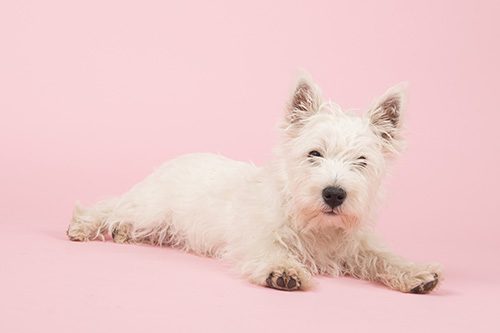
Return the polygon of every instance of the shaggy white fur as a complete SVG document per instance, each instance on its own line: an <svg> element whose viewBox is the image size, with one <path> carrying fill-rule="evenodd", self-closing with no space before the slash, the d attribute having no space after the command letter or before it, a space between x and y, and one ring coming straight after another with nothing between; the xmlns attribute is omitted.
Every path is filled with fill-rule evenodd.
<svg viewBox="0 0 500 333"><path fill-rule="evenodd" d="M401 117L404 107L404 87L400 85L390 89L361 117L345 113L335 104L322 101L318 88L308 79L302 78L298 83L291 97L281 129L282 139L275 152L276 158L266 166L260 167L210 154L191 154L169 161L122 196L100 202L89 208L76 207L67 234L71 240L82 241L103 238L110 231L115 242L147 242L178 247L198 254L219 257L233 264L237 271L254 283L284 290L307 289L311 284L311 279L314 274L347 275L378 282L403 292L426 293L434 289L440 278L439 267L435 265L418 265L403 259L386 250L375 237L372 230L374 215L387 162L401 146Z"/></svg>

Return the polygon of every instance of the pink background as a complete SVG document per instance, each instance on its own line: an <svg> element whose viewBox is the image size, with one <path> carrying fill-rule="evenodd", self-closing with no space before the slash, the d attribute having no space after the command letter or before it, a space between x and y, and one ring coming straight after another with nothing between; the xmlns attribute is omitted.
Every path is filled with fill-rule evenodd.
<svg viewBox="0 0 500 333"><path fill-rule="evenodd" d="M497 311L500 288L498 205L500 136L499 132L500 8L499 1L254 1L245 3L233 1L1 1L0 5L0 147L0 332L59 331L86 332L165 331L357 331L378 329L388 331L498 331ZM447 278L435 295L424 296L400 294L376 285L347 278L319 278L315 290L307 293L285 293L252 286L232 275L223 263L167 249L96 242L84 244L68 242L64 234L75 200L90 203L104 196L121 193L165 160L184 152L210 151L260 164L267 160L277 137L275 125L282 115L286 96L300 67L309 71L323 89L325 95L347 108L363 109L394 82L409 81L410 97L406 121L408 149L394 167L378 228L393 250L416 260L442 262Z"/></svg>

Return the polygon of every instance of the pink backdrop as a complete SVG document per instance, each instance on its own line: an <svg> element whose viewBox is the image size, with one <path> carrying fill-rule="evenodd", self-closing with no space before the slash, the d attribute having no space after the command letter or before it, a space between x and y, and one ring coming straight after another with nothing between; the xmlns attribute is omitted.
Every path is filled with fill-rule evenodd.
<svg viewBox="0 0 500 333"><path fill-rule="evenodd" d="M499 1L254 1L245 3L233 1L6 1L0 2L0 185L0 332L33 331L101 331L192 330L237 331L241 326L248 331L319 329L336 331L340 328L430 331L459 330L495 331L499 289L498 240L499 138ZM184 152L208 151L258 163L268 160L277 137L275 128L296 73L301 68L308 70L320 85L326 95L347 108L363 109L394 82L409 81L410 96L406 121L408 149L394 167L378 229L393 249L413 259L439 261L444 265L447 278L438 292L429 296L404 295L370 284L350 279L319 279L316 289L308 293L284 293L253 287L231 275L223 264L172 250L107 243L76 244L66 240L64 233L75 199L88 203L107 195L121 193L165 160Z"/></svg>

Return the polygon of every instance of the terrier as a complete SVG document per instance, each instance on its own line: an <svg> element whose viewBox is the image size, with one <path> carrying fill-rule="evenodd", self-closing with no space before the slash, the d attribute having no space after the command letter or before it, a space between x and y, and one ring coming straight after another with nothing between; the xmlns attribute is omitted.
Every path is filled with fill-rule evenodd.
<svg viewBox="0 0 500 333"><path fill-rule="evenodd" d="M323 102L318 88L309 78L302 78L298 82L291 96L280 128L281 138L272 161L262 167L211 154L189 154L169 161L121 196L102 201L88 208L76 206L67 233L72 241L104 240L108 231L116 243L142 242L176 247L197 254L220 258L230 263L243 276L255 284L288 291L307 289L311 286L313 276L319 274L334 276L346 275L381 283L392 289L403 292L423 294L432 291L437 285L441 275L439 265L415 264L392 253L384 247L374 234L372 227L380 194L381 183L389 161L400 149L402 142L401 134L402 116L405 106L405 89L402 84L391 88L362 116L351 115L332 102Z"/></svg>

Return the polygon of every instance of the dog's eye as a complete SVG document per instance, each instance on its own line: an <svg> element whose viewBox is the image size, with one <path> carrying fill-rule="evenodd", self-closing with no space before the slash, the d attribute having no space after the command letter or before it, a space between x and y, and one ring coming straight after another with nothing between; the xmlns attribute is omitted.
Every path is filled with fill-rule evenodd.
<svg viewBox="0 0 500 333"><path fill-rule="evenodd" d="M322 157L321 153L315 150L312 150L314 151L310 151L308 154L308 157Z"/></svg>
<svg viewBox="0 0 500 333"><path fill-rule="evenodd" d="M360 156L357 158L356 165L357 165L361 167L366 167L367 165L366 159L367 160L365 156Z"/></svg>

